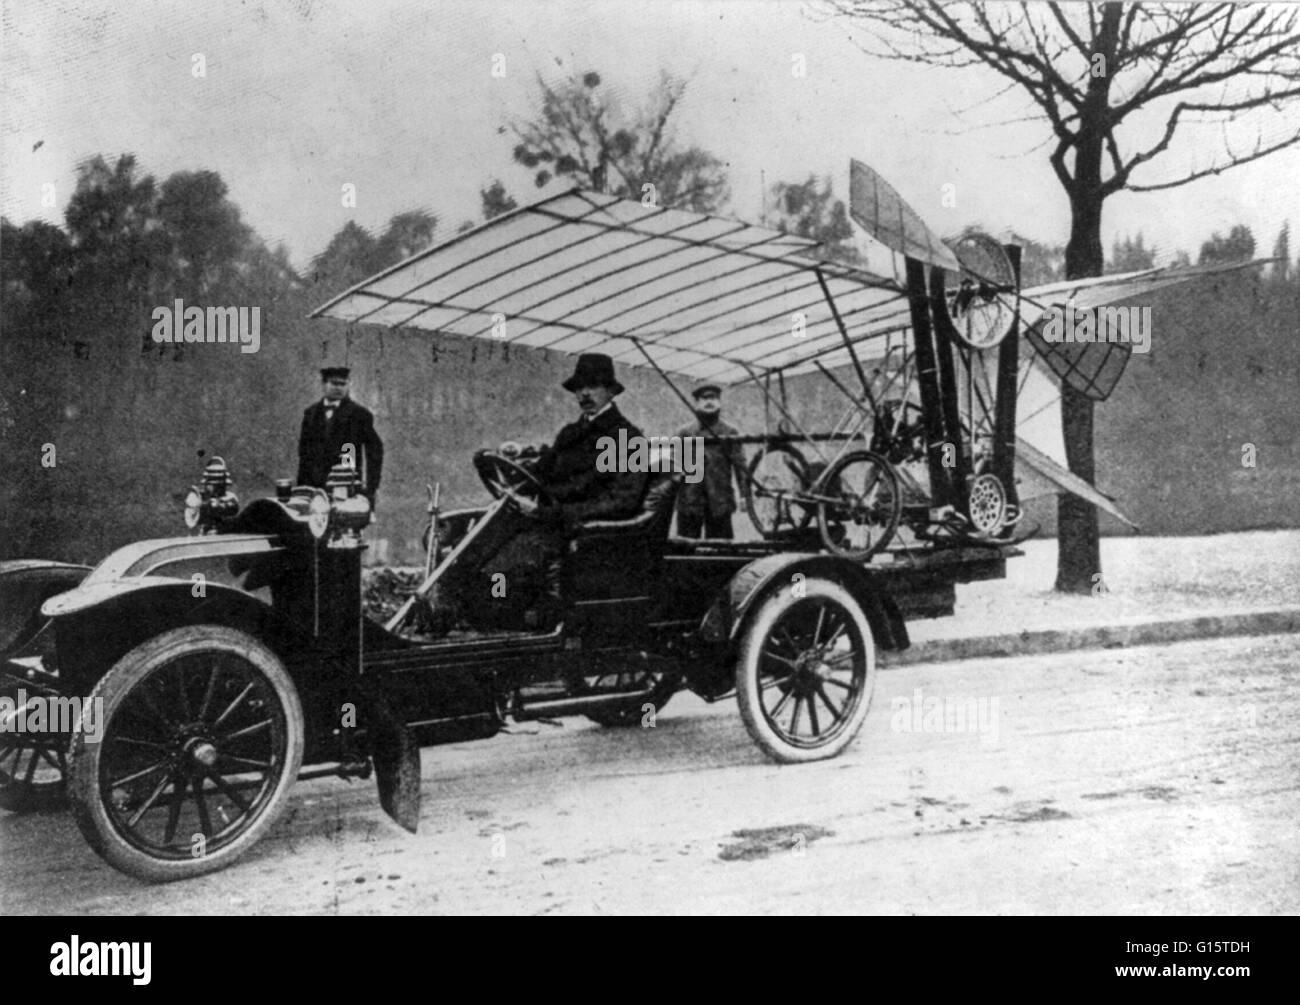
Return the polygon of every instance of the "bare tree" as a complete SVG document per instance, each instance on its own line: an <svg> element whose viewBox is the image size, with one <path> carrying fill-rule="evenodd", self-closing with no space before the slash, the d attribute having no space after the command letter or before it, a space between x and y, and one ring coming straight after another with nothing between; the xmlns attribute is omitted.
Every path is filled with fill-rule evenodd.
<svg viewBox="0 0 1300 1005"><path fill-rule="evenodd" d="M1100 224L1106 198L1123 190L1139 192L1173 188L1261 158L1300 141L1300 127L1286 102L1300 95L1300 12L1293 6L1227 3L1177 4L944 3L937 0L833 0L834 12L863 21L870 33L853 33L863 49L873 55L949 68L982 67L997 72L1029 99L1033 115L1047 122L1055 140L1049 161L1070 202L1072 224L1066 251L1066 276L1071 279L1101 275L1105 266ZM1100 568L1097 515L1090 505L1068 494L1060 496L1057 590L1088 593ZM1069 385L1063 387L1063 431L1070 470L1094 483L1093 399Z"/></svg>

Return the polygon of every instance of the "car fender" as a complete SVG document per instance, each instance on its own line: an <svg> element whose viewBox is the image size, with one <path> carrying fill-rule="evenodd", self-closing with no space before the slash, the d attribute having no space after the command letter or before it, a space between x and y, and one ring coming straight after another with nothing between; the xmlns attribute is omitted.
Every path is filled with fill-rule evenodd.
<svg viewBox="0 0 1300 1005"><path fill-rule="evenodd" d="M187 624L218 624L246 631L262 639L284 658L290 643L271 606L255 596L225 585L208 582L197 595L194 581L155 575L87 583L45 601L41 614L54 619L60 673L81 684L91 684L129 650L158 634Z"/></svg>
<svg viewBox="0 0 1300 1005"><path fill-rule="evenodd" d="M861 563L831 555L811 553L785 553L761 557L748 564L733 576L706 616L700 634L712 641L727 640L730 647L734 647L759 602L780 588L797 589L800 582L814 576L829 578L845 587L863 608L880 648L887 650L904 650L910 644L904 619L896 602L872 578Z"/></svg>
<svg viewBox="0 0 1300 1005"><path fill-rule="evenodd" d="M89 566L45 560L12 560L0 562L0 655L17 650L37 633L47 620L41 613L41 605L52 596L63 593L77 586L92 571Z"/></svg>

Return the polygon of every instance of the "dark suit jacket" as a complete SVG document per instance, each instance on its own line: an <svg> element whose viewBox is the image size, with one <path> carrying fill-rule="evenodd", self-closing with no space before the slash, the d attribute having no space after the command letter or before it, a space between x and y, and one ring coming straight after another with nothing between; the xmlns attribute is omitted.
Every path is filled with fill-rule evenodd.
<svg viewBox="0 0 1300 1005"><path fill-rule="evenodd" d="M648 482L648 473L598 472L596 462L601 450L599 442L603 437L613 437L616 445L620 429L625 430L629 439L643 435L612 405L588 424L580 420L565 426L558 432L554 445L544 449L533 470L562 512L566 524L597 518L616 519L634 515L639 510Z"/></svg>
<svg viewBox="0 0 1300 1005"><path fill-rule="evenodd" d="M372 412L348 398L344 398L339 404L332 419L327 424L323 402L319 401L305 409L299 440L297 484L324 488L330 469L339 462L344 445L351 443L358 468L362 473L364 492L372 498L379 488L383 461L383 443L374 428Z"/></svg>
<svg viewBox="0 0 1300 1005"><path fill-rule="evenodd" d="M715 518L732 514L737 506L732 488L732 476L734 471L737 486L744 487L747 478L744 451L740 443L710 440L711 436L736 436L740 433L734 428L719 419L711 428L697 421L681 429L676 435L683 437L701 437L705 440L703 480L694 483L687 481L682 484L677 500L677 510L679 514L699 516L707 513Z"/></svg>

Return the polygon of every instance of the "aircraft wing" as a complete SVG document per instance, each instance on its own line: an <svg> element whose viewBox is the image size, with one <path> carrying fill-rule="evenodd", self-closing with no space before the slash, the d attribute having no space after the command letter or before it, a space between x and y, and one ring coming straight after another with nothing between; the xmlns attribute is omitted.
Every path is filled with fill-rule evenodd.
<svg viewBox="0 0 1300 1005"><path fill-rule="evenodd" d="M1119 510L1113 500L1054 460L1045 453L1019 436L1016 442L1016 458L1017 468L1025 482L1018 491L1022 499L1063 491L1068 491L1115 517L1137 531L1139 527Z"/></svg>
<svg viewBox="0 0 1300 1005"><path fill-rule="evenodd" d="M1131 344L1120 342L1048 342L1042 333L1052 310L1071 304L1076 312L1124 303L1139 307L1141 299L1164 287L1264 264L1268 259L1193 267L1165 268L1054 283L1022 291L1020 313L1022 329L1029 343L1058 378L1094 400L1106 400L1113 391L1124 371L1132 351Z"/></svg>
<svg viewBox="0 0 1300 1005"><path fill-rule="evenodd" d="M814 241L734 220L573 189L510 212L411 257L349 289L312 312L312 316L472 338L569 353L604 352L621 365L650 368L692 381L736 385L777 371L790 376L846 366L852 361L838 325L867 359L873 356L872 342L911 329L906 289L898 279L816 257ZM1077 309L1137 299L1165 286L1259 263L1156 270L1053 284L1021 291L1022 328L1045 370L1099 400L1109 395L1127 363L1129 347L1122 344L1053 344L1042 339L1042 327L1050 309L1072 301ZM873 207L873 222L908 248L922 246L936 260L944 254L921 224L899 209L897 192L857 171L858 204ZM1042 450L1020 440L1026 472L1090 501L1128 523L1112 502ZM1039 425L1051 425L1052 413L1036 405Z"/></svg>
<svg viewBox="0 0 1300 1005"><path fill-rule="evenodd" d="M814 257L817 242L742 222L574 189L512 211L416 255L361 283L316 309L312 315L573 353L604 352L621 365L650 367L691 380L733 385L775 370L810 372L819 358L829 367L849 362L830 301L854 341L910 327L906 289L897 280Z"/></svg>

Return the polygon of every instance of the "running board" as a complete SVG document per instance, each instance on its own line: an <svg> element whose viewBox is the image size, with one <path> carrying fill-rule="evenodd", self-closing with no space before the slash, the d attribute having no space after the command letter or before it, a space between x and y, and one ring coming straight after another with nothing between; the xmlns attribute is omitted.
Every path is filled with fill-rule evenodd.
<svg viewBox="0 0 1300 1005"><path fill-rule="evenodd" d="M477 638L460 640L439 640L426 643L418 643L406 648L366 652L364 659L364 672L368 674L383 671L398 671L428 668L433 664L452 666L461 658L490 657L495 655L546 654L561 651L563 647L563 622L553 630L543 633L522 633L507 635L485 635Z"/></svg>
<svg viewBox="0 0 1300 1005"><path fill-rule="evenodd" d="M575 697L536 702L511 712L511 718L517 721L530 721L579 714L592 709L605 706L614 701L630 701L643 698L648 699L654 695L654 689L644 689L639 691L615 692L606 694Z"/></svg>

